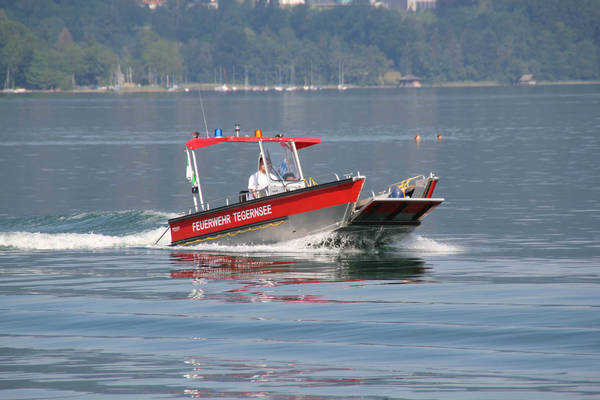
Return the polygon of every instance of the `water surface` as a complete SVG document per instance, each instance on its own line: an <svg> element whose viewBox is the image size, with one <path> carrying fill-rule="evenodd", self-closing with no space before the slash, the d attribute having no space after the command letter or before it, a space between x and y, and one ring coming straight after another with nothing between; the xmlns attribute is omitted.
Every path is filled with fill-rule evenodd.
<svg viewBox="0 0 600 400"><path fill-rule="evenodd" d="M366 399L571 399L600 397L600 317L600 161L600 86L562 86L558 87L324 91L315 93L71 94L0 96L0 304L0 397L14 399L89 398ZM315 238L267 246L169 248L167 237L155 245L168 219L191 206L190 191L185 179L183 144L195 129L205 134L200 103L204 106L210 131L218 127L229 133L237 121L246 135L259 127L267 135L322 137L322 144L300 151L306 174L319 178L358 170L368 178L364 189L378 191L403 178L435 171L441 178L435 193L446 199L411 237L384 248L369 249L317 247ZM203 168L212 175L203 179L206 198L219 198L240 190L257 160L253 149L223 147L202 157Z"/></svg>

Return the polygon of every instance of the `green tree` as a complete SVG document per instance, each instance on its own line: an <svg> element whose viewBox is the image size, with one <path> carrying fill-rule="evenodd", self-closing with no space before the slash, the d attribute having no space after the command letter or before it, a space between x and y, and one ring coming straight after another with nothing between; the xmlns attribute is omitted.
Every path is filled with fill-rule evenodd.
<svg viewBox="0 0 600 400"><path fill-rule="evenodd" d="M137 0L96 0L84 1L58 0L0 0L0 76L8 86L27 85L34 87L66 87L64 81L86 85L107 84L112 72L119 64L131 79L141 82L166 83L167 79L186 77L192 80L213 81L217 69L226 71L230 80L247 72L250 80L260 84L286 83L301 84L307 82L337 84L339 66L343 61L346 82L357 84L376 84L387 69L418 75L423 79L433 82L452 80L494 80L511 83L525 73L533 73L538 80L600 79L600 0L578 0L574 2L559 0L439 0L435 11L410 13L367 6L361 1L347 1L349 5L323 10L304 6L280 8L277 1L259 0L220 0L218 10L206 7L207 1L171 0L154 12L139 6Z"/></svg>
<svg viewBox="0 0 600 400"><path fill-rule="evenodd" d="M229 69L234 67L238 69L243 66L243 60L247 58L248 40L246 33L243 28L237 27L229 27L220 32L215 41L213 57L215 63Z"/></svg>
<svg viewBox="0 0 600 400"><path fill-rule="evenodd" d="M184 63L187 68L188 79L197 82L208 82L212 80L213 76L213 68L212 49L209 42L192 39L182 47L182 55Z"/></svg>
<svg viewBox="0 0 600 400"><path fill-rule="evenodd" d="M27 82L29 86L38 89L71 89L71 83L69 75L60 70L60 54L55 50L47 48L34 49L32 60L26 73Z"/></svg>
<svg viewBox="0 0 600 400"><path fill-rule="evenodd" d="M173 79L181 79L183 68L183 62L178 45L174 42L164 39L161 39L147 43L142 52L142 56L149 75L149 83L154 84L160 84L165 85Z"/></svg>
<svg viewBox="0 0 600 400"><path fill-rule="evenodd" d="M21 23L9 20L5 14L0 9L0 72L3 79L3 86L12 87L25 84L25 79L24 72L33 55L33 46L36 42L35 38L31 33L28 28Z"/></svg>
<svg viewBox="0 0 600 400"><path fill-rule="evenodd" d="M71 85L75 87L79 81L83 81L85 73L85 51L80 46L73 44L64 48L61 53L61 70L71 76Z"/></svg>
<svg viewBox="0 0 600 400"><path fill-rule="evenodd" d="M81 67L75 77L80 85L89 85L93 86L98 85L106 85L110 83L110 78L111 70L118 65L118 57L113 53L111 49L96 42L92 42L87 47L83 48L83 58Z"/></svg>

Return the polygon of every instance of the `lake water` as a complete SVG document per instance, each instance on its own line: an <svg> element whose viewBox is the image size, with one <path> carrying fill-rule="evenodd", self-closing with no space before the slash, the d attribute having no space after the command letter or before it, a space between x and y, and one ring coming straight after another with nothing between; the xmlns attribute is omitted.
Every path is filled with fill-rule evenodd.
<svg viewBox="0 0 600 400"><path fill-rule="evenodd" d="M523 87L396 90L365 90L280 93L64 94L0 95L0 399L154 399L177 398L318 400L343 399L600 399L600 86ZM184 143L195 129L204 134L203 108L210 131L219 127L229 134L239 122L245 135L260 127L264 134L322 138L322 144L300 152L306 174L317 177L359 171L368 177L364 189L378 191L403 178L434 171L441 177L435 194L446 199L410 237L380 249L314 247L314 238L270 246L169 248L167 237L155 245L169 218L188 208L193 200L185 176ZM202 157L203 168L213 173L203 181L206 198L218 198L238 191L256 164L255 149L221 146Z"/></svg>

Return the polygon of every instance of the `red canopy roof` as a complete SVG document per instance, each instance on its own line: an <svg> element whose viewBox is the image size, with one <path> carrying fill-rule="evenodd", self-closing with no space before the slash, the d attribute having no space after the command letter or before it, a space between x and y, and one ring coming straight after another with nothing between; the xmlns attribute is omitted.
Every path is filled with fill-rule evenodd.
<svg viewBox="0 0 600 400"><path fill-rule="evenodd" d="M246 143L263 141L264 142L296 142L296 148L299 149L320 143L322 139L316 138L303 138L281 137L254 137L256 136L248 137L224 136L225 137L195 138L190 140L186 143L187 149L193 150L213 145L224 142L239 142Z"/></svg>

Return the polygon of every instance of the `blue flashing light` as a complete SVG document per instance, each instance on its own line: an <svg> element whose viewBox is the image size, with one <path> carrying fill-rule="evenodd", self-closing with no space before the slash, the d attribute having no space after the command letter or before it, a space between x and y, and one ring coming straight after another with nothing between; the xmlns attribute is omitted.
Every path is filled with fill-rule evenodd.
<svg viewBox="0 0 600 400"><path fill-rule="evenodd" d="M223 137L221 128L216 128L215 131L215 137Z"/></svg>

